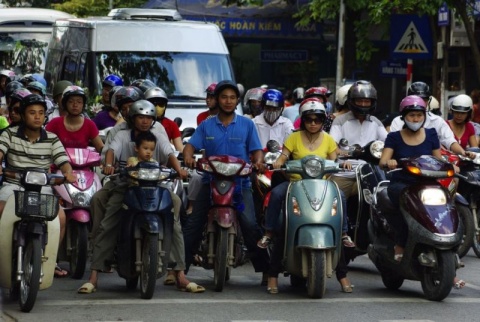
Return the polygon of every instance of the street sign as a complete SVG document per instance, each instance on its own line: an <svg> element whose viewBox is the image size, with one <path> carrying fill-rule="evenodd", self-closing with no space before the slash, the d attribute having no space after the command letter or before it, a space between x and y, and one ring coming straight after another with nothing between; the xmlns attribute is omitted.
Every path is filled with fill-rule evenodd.
<svg viewBox="0 0 480 322"><path fill-rule="evenodd" d="M407 74L407 66L406 61L401 62L395 61L384 61L386 60L380 62L380 74L385 77L394 77L405 78Z"/></svg>
<svg viewBox="0 0 480 322"><path fill-rule="evenodd" d="M444 2L438 11L438 26L447 26L450 24L449 15L449 11L448 7L445 2Z"/></svg>
<svg viewBox="0 0 480 322"><path fill-rule="evenodd" d="M427 15L420 17L416 15L391 15L391 33L390 37L391 57L395 59L431 59L433 50L432 47L432 39L430 26Z"/></svg>
<svg viewBox="0 0 480 322"><path fill-rule="evenodd" d="M308 50L262 50L260 58L262 62L303 62L308 60Z"/></svg>

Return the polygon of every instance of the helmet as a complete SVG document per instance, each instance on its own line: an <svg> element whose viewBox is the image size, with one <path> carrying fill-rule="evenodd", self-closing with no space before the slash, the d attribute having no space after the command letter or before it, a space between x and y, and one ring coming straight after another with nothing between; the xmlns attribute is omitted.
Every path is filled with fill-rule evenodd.
<svg viewBox="0 0 480 322"><path fill-rule="evenodd" d="M336 93L336 101L340 106L344 106L347 100L348 92L352 84L347 84L349 85L345 85L339 88Z"/></svg>
<svg viewBox="0 0 480 322"><path fill-rule="evenodd" d="M330 90L325 87L311 87L305 91L304 99L305 97L305 99L313 97L321 97L325 102L327 99L332 93Z"/></svg>
<svg viewBox="0 0 480 322"><path fill-rule="evenodd" d="M113 95L111 102L113 107L117 106L120 109L124 104L137 101L144 98L143 92L137 88L132 86L128 86L130 87L123 87L117 90Z"/></svg>
<svg viewBox="0 0 480 322"><path fill-rule="evenodd" d="M114 74L110 74L103 79L102 84L102 85L106 85L111 87L118 86L123 86L123 82L122 78Z"/></svg>
<svg viewBox="0 0 480 322"><path fill-rule="evenodd" d="M262 97L266 90L259 87L255 88L252 88L248 90L245 94L244 99L244 107L245 105L253 116L257 116L263 112L263 107L259 104L262 100ZM257 101L258 103L253 104L251 101Z"/></svg>
<svg viewBox="0 0 480 322"><path fill-rule="evenodd" d="M422 82L413 82L409 87L407 91L408 95L416 95L424 99L428 99L431 95L429 86L426 83Z"/></svg>
<svg viewBox="0 0 480 322"><path fill-rule="evenodd" d="M6 78L6 84L8 84L10 82L15 80L16 74L11 70L1 70L0 73L0 77L3 76L7 77Z"/></svg>
<svg viewBox="0 0 480 322"><path fill-rule="evenodd" d="M352 84L352 85L348 91L347 97L347 101L349 104L350 109L354 112L362 115L371 114L375 111L377 98L377 92L374 86L368 81L363 80L359 80ZM371 106L367 108L362 107L355 104L355 99L359 98L365 98L371 100Z"/></svg>
<svg viewBox="0 0 480 322"><path fill-rule="evenodd" d="M428 110L432 113L441 116L441 112L439 103L437 99L433 96L431 96L427 108L428 106Z"/></svg>
<svg viewBox="0 0 480 322"><path fill-rule="evenodd" d="M35 73L36 74L32 74L32 78L33 77L35 81L40 82L45 88L47 87L47 83L45 79L42 75Z"/></svg>
<svg viewBox="0 0 480 322"><path fill-rule="evenodd" d="M279 91L275 89L269 89L263 94L262 98L261 105L264 110L263 113L264 118L267 122L267 123L271 124L275 123L278 118L280 117L284 107L284 101L283 94ZM265 110L266 105L267 106L276 108L274 111L269 110Z"/></svg>
<svg viewBox="0 0 480 322"><path fill-rule="evenodd" d="M15 90L22 88L24 88L23 84L17 81L12 81L7 84L5 88L5 94L6 98L8 98L12 95Z"/></svg>
<svg viewBox="0 0 480 322"><path fill-rule="evenodd" d="M322 115L326 117L326 110L324 105L320 99L315 97L311 97L313 98L309 98L302 101L299 108L300 116L303 117L307 115L313 114L317 114Z"/></svg>
<svg viewBox="0 0 480 322"><path fill-rule="evenodd" d="M168 98L166 94L161 88L157 87L152 87L154 88L149 88L145 93L145 99L152 103L155 107L156 111L156 116L159 117L163 117L168 103Z"/></svg>
<svg viewBox="0 0 480 322"><path fill-rule="evenodd" d="M25 74L20 80L21 83L25 86L29 83L35 81L35 79L32 74Z"/></svg>
<svg viewBox="0 0 480 322"><path fill-rule="evenodd" d="M299 88L295 88L293 92L293 97L296 103L301 103L303 100L305 95L305 91L303 87L297 87Z"/></svg>
<svg viewBox="0 0 480 322"><path fill-rule="evenodd" d="M26 88L30 90L34 90L39 91L42 96L45 97L46 93L46 89L44 85L41 83L37 81L35 81L28 83L26 86Z"/></svg>
<svg viewBox="0 0 480 322"><path fill-rule="evenodd" d="M24 88L19 88L12 93L10 97L9 109L17 102L21 102L23 99L25 97L31 94L32 94L28 89Z"/></svg>
<svg viewBox="0 0 480 322"><path fill-rule="evenodd" d="M64 90L69 86L73 85L70 81L64 80L60 80L62 81L58 81L54 86L52 92L53 98L57 97L58 95L62 95Z"/></svg>
<svg viewBox="0 0 480 322"><path fill-rule="evenodd" d="M226 89L229 88L233 89L236 93L237 97L240 97L240 93L238 88L236 84L233 81L229 80L223 80L217 84L214 91L214 94L217 98L221 92Z"/></svg>
<svg viewBox="0 0 480 322"><path fill-rule="evenodd" d="M33 105L34 104L39 104L43 106L45 110L47 109L46 102L44 98L40 95L36 94L30 94L22 98L21 103L19 110L19 112L22 116L25 112L25 109L29 106Z"/></svg>
<svg viewBox="0 0 480 322"><path fill-rule="evenodd" d="M130 108L128 114L127 123L128 121L129 126L133 126L133 120L135 116L140 115L151 116L154 120L156 117L156 113L155 106L150 102L144 99L142 99L133 103Z"/></svg>
<svg viewBox="0 0 480 322"><path fill-rule="evenodd" d="M426 114L426 104L422 97L415 95L410 95L408 96L407 96L401 101L399 111L402 117L404 117L408 112L415 111L421 111Z"/></svg>
<svg viewBox="0 0 480 322"><path fill-rule="evenodd" d="M150 80L146 79L137 79L130 85L139 88L143 92L144 92L149 88L158 86Z"/></svg>
<svg viewBox="0 0 480 322"><path fill-rule="evenodd" d="M450 107L451 112L457 112L468 113L467 122L470 118L472 113L473 107L473 102L470 96L469 96L465 94L462 94L455 96Z"/></svg>
<svg viewBox="0 0 480 322"><path fill-rule="evenodd" d="M112 103L112 99L115 92L124 86L113 86L109 92L109 101L111 105L111 107L113 107Z"/></svg>
<svg viewBox="0 0 480 322"><path fill-rule="evenodd" d="M214 93L217 83L213 83L209 85L205 91L207 94L208 95L214 95Z"/></svg>
<svg viewBox="0 0 480 322"><path fill-rule="evenodd" d="M238 83L237 86L239 90L240 95L239 95L240 97L244 95L245 91L245 89L243 85L244 84Z"/></svg>
<svg viewBox="0 0 480 322"><path fill-rule="evenodd" d="M83 100L83 104L85 107L87 100L84 90L80 87L75 85L71 85L71 86L66 87L64 91L63 92L62 101L62 105L65 110L66 108L66 104L69 97L74 96L81 96Z"/></svg>

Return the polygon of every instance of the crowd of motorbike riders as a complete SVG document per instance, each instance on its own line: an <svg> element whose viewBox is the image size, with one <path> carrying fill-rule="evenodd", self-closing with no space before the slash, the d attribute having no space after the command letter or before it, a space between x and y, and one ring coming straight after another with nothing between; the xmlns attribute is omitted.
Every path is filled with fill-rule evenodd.
<svg viewBox="0 0 480 322"><path fill-rule="evenodd" d="M34 148L43 142L51 144L51 160L62 172L70 183L75 181L64 148L85 148L89 146L102 153L104 175L112 175L118 167L126 167L128 159L137 155L132 143L143 132L152 132L157 141L149 156L161 164L174 169L182 179L188 179L188 174L174 154L174 150L183 152L184 167L195 168L195 151L204 150L205 155L233 155L251 163L260 173L265 170L264 151L268 141L276 140L282 148L280 156L272 166L278 170L288 159L299 159L312 153L326 159L337 160L341 151L337 145L341 139L362 146L373 140L385 141L385 147L379 165L389 169L397 168L397 159L415 153L439 155L440 145L458 154L474 157L466 148L478 146L478 134L470 121L474 116L472 99L467 95L458 95L450 103L451 120L445 121L438 113L438 101L432 96L428 85L422 82L414 82L408 89L408 95L400 104L399 113L382 121L374 116L377 106L377 91L369 81L358 81L338 89L333 104L329 103L331 91L324 87L296 88L287 100L279 90L266 86L249 89L244 93L232 81L224 80L211 84L206 90L206 102L208 110L198 115L196 130L188 141L183 141L178 124L164 116L169 102L166 93L149 80L140 79L127 86L120 76L112 74L103 79L102 110L91 119L86 115L87 97L82 88L64 80L57 82L53 88L52 100L46 97L46 80L39 74L26 75L19 79L11 70L0 71L0 88L3 114L0 118L0 161L4 160L7 167L20 169L24 166L17 161L20 154L27 153L34 164L42 152ZM262 273L261 285L266 286L270 294L278 293L278 274L282 272L281 262L270 260L266 250L274 238L281 238L278 228L281 224L281 209L290 180L299 180L294 176L288 178L280 172L276 172L272 181L272 192L263 222L257 220L260 200L256 200L251 191L256 188L250 177L237 179L237 183L243 204L242 213L239 218L249 256L255 270ZM181 290L194 293L204 292L205 288L189 280L186 275L190 266L201 260L197 252L210 202L209 177L192 173L190 179L188 203L184 205L188 218L180 223L177 219L172 239L172 257L177 264L164 279L164 285L174 285ZM111 180L93 196L91 204L92 225L91 240L93 247L90 278L78 289L79 293L88 294L96 291L101 273L110 273L120 217L115 215L122 206L126 183ZM356 165L354 160L342 163L345 171L329 176L340 188L344 208L349 197L358 193L352 168ZM395 225L397 229L394 252L395 260L401 261L405 244L405 224L398 215ZM411 182L402 175L393 176L389 189L389 197L394 205L398 205L399 192ZM347 276L346 264L342 256L335 271L343 293L351 293L354 287ZM19 187L13 178L6 177L0 192L0 216L7 198ZM355 244L347 233L349 222L344 211L341 248L354 248ZM240 117L235 111L242 95L245 115ZM61 240L65 232L65 215L60 207ZM59 277L68 276L68 271L57 267L54 274ZM461 289L466 282L456 277L452 285ZM109 129L107 137L102 140L98 131ZM17 138L24 143L13 143L12 137ZM38 167L45 167L45 162L38 161ZM175 207L175 217L178 218L179 207Z"/></svg>

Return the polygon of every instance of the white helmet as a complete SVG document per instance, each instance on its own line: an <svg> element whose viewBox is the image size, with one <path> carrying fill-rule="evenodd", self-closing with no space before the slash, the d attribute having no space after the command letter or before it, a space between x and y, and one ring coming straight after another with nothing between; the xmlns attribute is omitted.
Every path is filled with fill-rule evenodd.
<svg viewBox="0 0 480 322"><path fill-rule="evenodd" d="M308 98L304 100L303 100L299 108L299 113L301 117L311 114L320 114L326 116L326 110L324 105L319 98Z"/></svg>
<svg viewBox="0 0 480 322"><path fill-rule="evenodd" d="M464 94L460 94L453 98L450 108L451 112L460 112L467 113L472 111L473 103L472 99L468 95Z"/></svg>
<svg viewBox="0 0 480 322"><path fill-rule="evenodd" d="M345 105L345 104L347 100L347 95L349 90L352 85L353 84L348 84L339 88L336 92L336 102L338 102L338 104L342 106Z"/></svg>
<svg viewBox="0 0 480 322"><path fill-rule="evenodd" d="M430 96L429 103L428 102L428 107L429 111L435 110L440 108L439 102L438 101L434 96Z"/></svg>

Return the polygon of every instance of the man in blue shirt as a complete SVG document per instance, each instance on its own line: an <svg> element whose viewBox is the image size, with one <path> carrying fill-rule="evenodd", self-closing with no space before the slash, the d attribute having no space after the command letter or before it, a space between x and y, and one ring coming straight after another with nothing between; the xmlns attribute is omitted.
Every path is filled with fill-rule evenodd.
<svg viewBox="0 0 480 322"><path fill-rule="evenodd" d="M217 84L214 93L219 110L217 116L206 120L201 123L183 150L185 164L192 168L196 165L193 156L195 150L205 149L205 156L220 155L228 155L240 158L248 162L252 161L254 167L261 168L263 159L262 147L253 121L235 113L239 97L239 91L235 83L231 81L223 81ZM236 178L237 187L241 187L241 192L245 209L238 217L247 249L254 253L251 259L256 272L267 272L267 259L265 251L256 247L256 242L262 236L262 232L256 221L251 190L251 180L247 178ZM196 248L202 237L203 230L211 203L210 195L211 191L209 183L210 176L205 175L202 187L194 203L192 212L183 228L185 245L185 253L187 272L193 258Z"/></svg>

